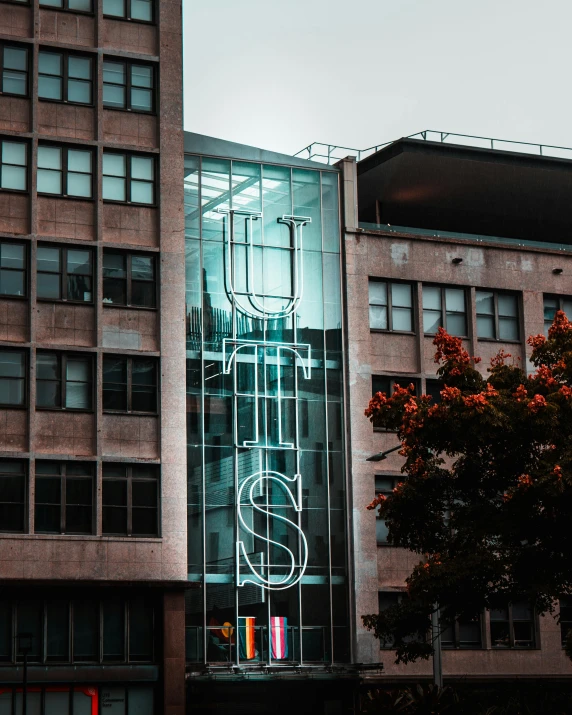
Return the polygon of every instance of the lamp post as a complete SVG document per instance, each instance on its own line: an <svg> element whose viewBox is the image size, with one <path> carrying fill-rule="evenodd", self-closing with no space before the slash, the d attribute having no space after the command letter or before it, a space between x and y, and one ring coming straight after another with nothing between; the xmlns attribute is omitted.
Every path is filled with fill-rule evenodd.
<svg viewBox="0 0 572 715"><path fill-rule="evenodd" d="M22 705L22 715L27 715L27 681L28 655L32 649L33 634L29 633L18 633L16 636L17 650L17 654L20 653L24 655L23 680Z"/></svg>

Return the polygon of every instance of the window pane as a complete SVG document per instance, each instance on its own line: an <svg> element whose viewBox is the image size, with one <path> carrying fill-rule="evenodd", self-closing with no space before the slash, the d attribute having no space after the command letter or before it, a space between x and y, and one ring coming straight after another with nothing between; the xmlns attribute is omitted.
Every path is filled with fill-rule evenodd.
<svg viewBox="0 0 572 715"><path fill-rule="evenodd" d="M122 410L127 410L127 361L123 359L118 359L106 357L103 364L103 409Z"/></svg>
<svg viewBox="0 0 572 715"><path fill-rule="evenodd" d="M56 171L43 169L38 169L37 174L37 191L40 193L44 193L56 195L62 194L62 174L60 171Z"/></svg>
<svg viewBox="0 0 572 715"><path fill-rule="evenodd" d="M385 282L369 281L369 301L370 305L387 305L387 285Z"/></svg>
<svg viewBox="0 0 572 715"><path fill-rule="evenodd" d="M465 294L464 290L454 289L446 289L445 297L446 307L446 311L460 312L465 313Z"/></svg>
<svg viewBox="0 0 572 715"><path fill-rule="evenodd" d="M87 12L92 12L92 4L91 0L68 0L68 5L70 10L73 10Z"/></svg>
<svg viewBox="0 0 572 715"><path fill-rule="evenodd" d="M133 481L132 488L132 502L133 506L142 507L156 507L158 499L158 488L157 481L153 480L154 481Z"/></svg>
<svg viewBox="0 0 572 715"><path fill-rule="evenodd" d="M47 657L48 661L57 662L66 662L70 660L69 645L69 601L48 601L46 608L47 632Z"/></svg>
<svg viewBox="0 0 572 715"><path fill-rule="evenodd" d="M158 534L157 517L157 508L153 509L145 508L145 509L133 507L132 514L132 534L135 536L154 536Z"/></svg>
<svg viewBox="0 0 572 715"><path fill-rule="evenodd" d="M131 156L131 174L133 179L139 179L149 181L153 180L153 159L145 157Z"/></svg>
<svg viewBox="0 0 572 715"><path fill-rule="evenodd" d="M54 7L58 7L59 8L63 7L63 0L40 0L40 6Z"/></svg>
<svg viewBox="0 0 572 715"><path fill-rule="evenodd" d="M32 635L31 652L27 658L31 661L38 661L42 650L42 603L39 601L20 601L17 605L17 634L21 634L28 633ZM17 660L24 659L20 653Z"/></svg>
<svg viewBox="0 0 572 715"><path fill-rule="evenodd" d="M154 201L154 196L153 185L152 183L137 181L131 181L131 201L135 203L148 204L152 204Z"/></svg>
<svg viewBox="0 0 572 715"><path fill-rule="evenodd" d="M131 259L131 273L133 279L153 280L153 258L141 256L133 255Z"/></svg>
<svg viewBox="0 0 572 715"><path fill-rule="evenodd" d="M106 303L125 305L126 303L126 280L107 278L104 277L103 284L103 302Z"/></svg>
<svg viewBox="0 0 572 715"><path fill-rule="evenodd" d="M504 340L518 340L519 338L518 322L516 319L499 317L499 339Z"/></svg>
<svg viewBox="0 0 572 715"><path fill-rule="evenodd" d="M103 0L103 15L109 15L119 17L125 17L125 0Z"/></svg>
<svg viewBox="0 0 572 715"><path fill-rule="evenodd" d="M532 622L518 622L514 621L514 641L516 647L526 647L530 648L534 647L534 631Z"/></svg>
<svg viewBox="0 0 572 715"><path fill-rule="evenodd" d="M126 175L126 157L120 154L106 153L104 151L103 158L103 175L123 177Z"/></svg>
<svg viewBox="0 0 572 715"><path fill-rule="evenodd" d="M478 620L471 622L459 622L459 645L462 647L479 647L481 644L481 631L480 622Z"/></svg>
<svg viewBox="0 0 572 715"><path fill-rule="evenodd" d="M144 111L152 111L152 90L132 88L131 93L131 108L135 110Z"/></svg>
<svg viewBox="0 0 572 715"><path fill-rule="evenodd" d="M124 63L121 63L104 60L103 65L103 82L120 85L125 85L125 67Z"/></svg>
<svg viewBox="0 0 572 715"><path fill-rule="evenodd" d="M39 407L59 407L61 403L61 397L60 384L57 382L42 381L37 383L36 388L37 397L36 395L36 405Z"/></svg>
<svg viewBox="0 0 572 715"><path fill-rule="evenodd" d="M49 52L40 52L38 58L38 63L39 73L56 76L62 76L62 55L57 53Z"/></svg>
<svg viewBox="0 0 572 715"><path fill-rule="evenodd" d="M92 194L92 184L91 175L74 173L69 172L67 178L67 194L70 196L82 197L87 198L91 198Z"/></svg>
<svg viewBox="0 0 572 715"><path fill-rule="evenodd" d="M91 96L91 82L72 79L68 80L68 101L83 104L91 104L92 99Z"/></svg>
<svg viewBox="0 0 572 715"><path fill-rule="evenodd" d="M152 4L151 0L131 0L131 17L133 20L148 21L152 21Z"/></svg>
<svg viewBox="0 0 572 715"><path fill-rule="evenodd" d="M476 291L476 310L477 314L494 315L494 297L492 292Z"/></svg>
<svg viewBox="0 0 572 715"><path fill-rule="evenodd" d="M129 661L151 661L153 657L153 608L141 598L130 602L129 607Z"/></svg>
<svg viewBox="0 0 572 715"><path fill-rule="evenodd" d="M63 96L62 91L62 78L45 76L40 75L38 78L38 96L41 98L56 100L62 100Z"/></svg>
<svg viewBox="0 0 572 715"><path fill-rule="evenodd" d="M491 643L493 647L502 647L506 648L510 647L509 623L504 621L491 621L490 627L491 633Z"/></svg>
<svg viewBox="0 0 572 715"><path fill-rule="evenodd" d="M142 359L133 359L133 385L155 386L156 382L156 365L154 361Z"/></svg>
<svg viewBox="0 0 572 715"><path fill-rule="evenodd" d="M56 273L60 273L60 249L42 246L39 246L37 252L37 267L39 271L44 271Z"/></svg>
<svg viewBox="0 0 572 715"><path fill-rule="evenodd" d="M76 409L91 409L91 366L89 361L84 359L68 359L67 365L66 386L66 407Z"/></svg>
<svg viewBox="0 0 572 715"><path fill-rule="evenodd" d="M392 329L396 331L412 331L412 309L408 308L396 308L394 307L392 311Z"/></svg>
<svg viewBox="0 0 572 715"><path fill-rule="evenodd" d="M3 92L24 96L27 94L27 75L23 73L4 69L2 77L2 82Z"/></svg>
<svg viewBox="0 0 572 715"><path fill-rule="evenodd" d="M58 360L57 355L46 353L37 353L36 369L37 371L37 378L50 380L59 378L58 365Z"/></svg>
<svg viewBox="0 0 572 715"><path fill-rule="evenodd" d="M107 661L122 661L125 657L125 622L124 603L118 599L110 600L103 601L103 658Z"/></svg>
<svg viewBox="0 0 572 715"><path fill-rule="evenodd" d="M17 474L12 476L6 475L0 476L0 499L3 503L16 504L24 501L24 478L20 475Z"/></svg>
<svg viewBox="0 0 572 715"><path fill-rule="evenodd" d="M59 274L52 274L38 273L37 280L37 294L38 298L58 300L61 298L60 287L60 278Z"/></svg>
<svg viewBox="0 0 572 715"><path fill-rule="evenodd" d="M423 328L425 333L431 334L436 333L438 329L442 324L441 313L440 311L427 310L423 310Z"/></svg>
<svg viewBox="0 0 572 715"><path fill-rule="evenodd" d="M69 171L86 173L91 174L92 166L92 155L90 151L68 150L68 169Z"/></svg>
<svg viewBox="0 0 572 715"><path fill-rule="evenodd" d="M18 244L2 243L0 246L0 266L4 268L21 269L25 269L25 249L23 245Z"/></svg>
<svg viewBox="0 0 572 715"><path fill-rule="evenodd" d="M91 258L91 251L85 250L78 250L68 249L67 254L67 268L68 274L72 273L73 274L91 276L92 271Z"/></svg>
<svg viewBox="0 0 572 715"><path fill-rule="evenodd" d="M397 307L405 307L412 308L412 295L411 286L406 284L401 284L391 283L392 306Z"/></svg>
<svg viewBox="0 0 572 715"><path fill-rule="evenodd" d="M552 322L554 318L556 310L558 310L558 300L556 299L544 297L544 319Z"/></svg>
<svg viewBox="0 0 572 715"><path fill-rule="evenodd" d="M152 88L153 84L153 70L150 66L135 65L131 65L131 82L133 87Z"/></svg>
<svg viewBox="0 0 572 715"><path fill-rule="evenodd" d="M518 309L517 300L516 296L502 294L498 294L498 306L499 316L513 317L517 317L518 313Z"/></svg>
<svg viewBox="0 0 572 715"><path fill-rule="evenodd" d="M126 271L125 264L126 266L125 256L121 254L109 253L104 253L103 260L103 273L104 277L109 277L124 278L126 275Z"/></svg>
<svg viewBox="0 0 572 715"><path fill-rule="evenodd" d="M467 336L466 320L465 315L447 313L447 324L446 328L448 333L455 336Z"/></svg>
<svg viewBox="0 0 572 715"><path fill-rule="evenodd" d="M385 330L388 328L387 317L387 307L379 305L370 305L369 311L370 323L370 328L374 329L378 329Z"/></svg>
<svg viewBox="0 0 572 715"><path fill-rule="evenodd" d="M129 686L128 691L128 715L151 715L155 712L154 707L154 692L152 686Z"/></svg>
<svg viewBox="0 0 572 715"><path fill-rule="evenodd" d="M480 338L487 338L494 339L495 337L494 316L487 316L477 315L477 336Z"/></svg>
<svg viewBox="0 0 572 715"><path fill-rule="evenodd" d="M572 318L572 300L564 298L563 300L562 298L562 309L569 318Z"/></svg>
<svg viewBox="0 0 572 715"><path fill-rule="evenodd" d="M92 510L91 506L79 506L67 504L66 507L66 533L75 534L92 534Z"/></svg>
<svg viewBox="0 0 572 715"><path fill-rule="evenodd" d="M14 47L4 47L4 68L23 71L27 71L27 50Z"/></svg>
<svg viewBox="0 0 572 715"><path fill-rule="evenodd" d="M110 107L123 108L125 107L125 88L117 85L103 84L103 104Z"/></svg>
<svg viewBox="0 0 572 715"><path fill-rule="evenodd" d="M74 623L73 640L74 661L78 661L91 662L99 660L98 652L99 642L99 608L97 603L92 601L82 599L81 601L75 601L73 605L73 619Z"/></svg>
<svg viewBox="0 0 572 715"><path fill-rule="evenodd" d="M74 57L70 56L68 59L68 76L77 79L91 80L91 60L87 58L75 56Z"/></svg>
<svg viewBox="0 0 572 715"><path fill-rule="evenodd" d="M9 271L0 269L0 295L25 296L24 273L19 271Z"/></svg>
<svg viewBox="0 0 572 715"><path fill-rule="evenodd" d="M45 691L45 715L69 715L69 696L68 692L55 692Z"/></svg>
<svg viewBox="0 0 572 715"><path fill-rule="evenodd" d="M155 307L155 286L154 282L146 282L132 281L132 293L131 304L135 306L152 308Z"/></svg>
<svg viewBox="0 0 572 715"><path fill-rule="evenodd" d="M2 141L2 163L7 164L23 166L26 166L26 144L19 142Z"/></svg>
<svg viewBox="0 0 572 715"><path fill-rule="evenodd" d="M441 310L441 291L439 287L431 286L423 286L423 308L433 310Z"/></svg>
<svg viewBox="0 0 572 715"><path fill-rule="evenodd" d="M135 385L134 384L132 394L132 411L151 412L156 412L157 408L156 391L154 387L143 387Z"/></svg>
<svg viewBox="0 0 572 715"><path fill-rule="evenodd" d="M1 177L2 179L0 188L18 190L26 190L27 185L26 168L4 165L2 169Z"/></svg>
<svg viewBox="0 0 572 715"><path fill-rule="evenodd" d="M104 175L102 185L102 198L106 200L125 201L126 199L126 180L124 179L105 176Z"/></svg>
<svg viewBox="0 0 572 715"><path fill-rule="evenodd" d="M0 601L0 662L10 661L12 658L12 605L10 601L4 600L6 601ZM1 703L0 705L0 715L4 715ZM11 715L11 710L8 710L7 715Z"/></svg>
<svg viewBox="0 0 572 715"><path fill-rule="evenodd" d="M20 352L4 351L0 351L0 377L12 377L19 378L24 377L24 354Z"/></svg>

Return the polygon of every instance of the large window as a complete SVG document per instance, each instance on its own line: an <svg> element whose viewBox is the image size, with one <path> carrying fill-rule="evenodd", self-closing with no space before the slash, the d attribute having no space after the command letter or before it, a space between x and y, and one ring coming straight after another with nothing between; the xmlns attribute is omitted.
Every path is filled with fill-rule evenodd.
<svg viewBox="0 0 572 715"><path fill-rule="evenodd" d="M132 465L103 463L103 534L111 534L137 536L157 536L159 527L159 490L158 467L151 465Z"/></svg>
<svg viewBox="0 0 572 715"><path fill-rule="evenodd" d="M514 294L491 291L476 290L477 338L504 341L517 341L519 337L519 320L518 297Z"/></svg>
<svg viewBox="0 0 572 715"><path fill-rule="evenodd" d="M559 600L560 611L559 618L562 645L565 645L566 640L569 632L572 628L572 597L564 597Z"/></svg>
<svg viewBox="0 0 572 715"><path fill-rule="evenodd" d="M89 411L92 407L92 360L91 356L45 352L38 352L36 363L36 404L39 408Z"/></svg>
<svg viewBox="0 0 572 715"><path fill-rule="evenodd" d="M558 310L564 311L570 321L572 318L572 297L560 295L545 295L543 300L544 306L544 331L546 335L554 320L555 315Z"/></svg>
<svg viewBox="0 0 572 715"><path fill-rule="evenodd" d="M80 592L70 599L69 592L64 595L44 600L39 597L0 598L0 662L22 662L22 655L16 652L16 643L12 633L30 633L32 637L32 650L28 658L31 662L48 664L67 663L101 663L111 662L150 663L154 661L155 653L154 621L155 609L153 601L147 598L122 596L98 598L91 593ZM67 709L56 711L59 715Z"/></svg>
<svg viewBox="0 0 572 715"><path fill-rule="evenodd" d="M103 158L103 200L149 205L155 202L155 161L153 157L108 152L104 151Z"/></svg>
<svg viewBox="0 0 572 715"><path fill-rule="evenodd" d="M25 532L26 496L26 466L25 462L18 460L0 459L0 532ZM0 660L2 660L2 648L0 643ZM2 632L2 626L0 617L0 635Z"/></svg>
<svg viewBox="0 0 572 715"><path fill-rule="evenodd" d="M490 610L490 623L491 643L493 648L519 648L528 649L536 647L536 621L533 608L527 603L519 602L500 609Z"/></svg>
<svg viewBox="0 0 572 715"><path fill-rule="evenodd" d="M26 268L27 261L25 245L8 241L0 241L0 295L5 296L17 296L21 297L25 296L27 291Z"/></svg>
<svg viewBox="0 0 572 715"><path fill-rule="evenodd" d="M36 533L47 533L91 534L93 530L92 525L93 497L93 465L88 463L38 460L36 464L34 521Z"/></svg>
<svg viewBox="0 0 572 715"><path fill-rule="evenodd" d="M399 480L396 476L376 475L375 478L375 496L381 494L385 496L390 496L393 490L396 486ZM381 518L376 509L376 536L377 544L387 544L388 531L385 520Z"/></svg>
<svg viewBox="0 0 572 715"><path fill-rule="evenodd" d="M0 147L1 151L0 158L0 189L19 191L27 191L27 144L23 142L4 140L0 140Z"/></svg>
<svg viewBox="0 0 572 715"><path fill-rule="evenodd" d="M423 329L425 334L436 334L439 327L443 327L451 335L462 337L467 336L466 299L465 290L457 288L446 288L438 286L423 285Z"/></svg>
<svg viewBox="0 0 572 715"><path fill-rule="evenodd" d="M401 601L404 595L402 592L394 591L378 591L378 601L379 613L391 607L398 605ZM394 646L393 640L380 640L380 649L392 649Z"/></svg>
<svg viewBox="0 0 572 715"><path fill-rule="evenodd" d="M152 358L136 358L112 355L106 355L103 361L103 410L108 411L145 413L157 413L157 361Z"/></svg>
<svg viewBox="0 0 572 715"><path fill-rule="evenodd" d="M21 407L25 406L26 398L26 355L23 351L2 349L0 352L0 406Z"/></svg>
<svg viewBox="0 0 572 715"><path fill-rule="evenodd" d="M414 386L413 395L420 395L420 378L410 377L406 375L388 376L372 375L372 397L379 392L384 393L390 397L397 385L403 388L409 388L410 384ZM374 418L373 424L374 430L382 429Z"/></svg>
<svg viewBox="0 0 572 715"><path fill-rule="evenodd" d="M28 96L28 51L24 46L5 44L0 44L0 93L7 95L24 96Z"/></svg>
<svg viewBox="0 0 572 715"><path fill-rule="evenodd" d="M413 289L411 284L381 281L369 279L369 312L371 329L409 332L413 331Z"/></svg>
<svg viewBox="0 0 572 715"><path fill-rule="evenodd" d="M44 300L79 302L92 302L93 298L92 289L93 276L92 251L87 249L47 246L39 245L37 251L37 297Z"/></svg>
<svg viewBox="0 0 572 715"><path fill-rule="evenodd" d="M40 51L38 58L38 97L42 99L77 104L92 105L92 58L84 56L50 51Z"/></svg>
<svg viewBox="0 0 572 715"><path fill-rule="evenodd" d="M40 0L40 6L64 10L73 12L92 13L93 9L92 0Z"/></svg>
<svg viewBox="0 0 572 715"><path fill-rule="evenodd" d="M150 65L145 65L106 59L103 63L103 107L139 112L152 112L154 108L154 68Z"/></svg>
<svg viewBox="0 0 572 715"><path fill-rule="evenodd" d="M478 649L482 648L482 629L480 617L472 620L464 619L456 619L455 622L442 630L441 635L442 647L448 649Z"/></svg>
<svg viewBox="0 0 572 715"><path fill-rule="evenodd" d="M38 193L68 197L91 198L93 193L92 182L93 153L89 150L73 149L69 147L48 145L39 145L38 152L37 187Z"/></svg>
<svg viewBox="0 0 572 715"><path fill-rule="evenodd" d="M128 20L144 22L153 22L153 0L103 0L103 14L106 16Z"/></svg>
<svg viewBox="0 0 572 715"><path fill-rule="evenodd" d="M155 308L156 302L155 258L151 255L111 252L105 251L103 257L103 302L107 304L136 307Z"/></svg>

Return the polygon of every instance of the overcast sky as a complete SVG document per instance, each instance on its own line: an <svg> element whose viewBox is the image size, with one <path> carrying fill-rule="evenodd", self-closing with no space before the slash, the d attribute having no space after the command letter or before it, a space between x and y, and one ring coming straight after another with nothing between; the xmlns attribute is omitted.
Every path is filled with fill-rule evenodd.
<svg viewBox="0 0 572 715"><path fill-rule="evenodd" d="M567 146L572 146L572 41L572 0L184 0L185 129L290 154L317 140L360 149L428 129Z"/></svg>

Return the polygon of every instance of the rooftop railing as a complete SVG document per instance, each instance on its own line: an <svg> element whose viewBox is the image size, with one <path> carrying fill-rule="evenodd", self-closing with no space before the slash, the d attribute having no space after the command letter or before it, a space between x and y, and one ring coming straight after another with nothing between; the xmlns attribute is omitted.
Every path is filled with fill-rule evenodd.
<svg viewBox="0 0 572 715"><path fill-rule="evenodd" d="M515 152L557 158L572 159L572 148L543 144L516 141L430 130L425 130L403 138L452 144L503 151ZM355 156L358 162L397 140L393 140L363 149L357 149L343 146L314 142L295 154L295 156L327 164L332 164L348 156Z"/></svg>

